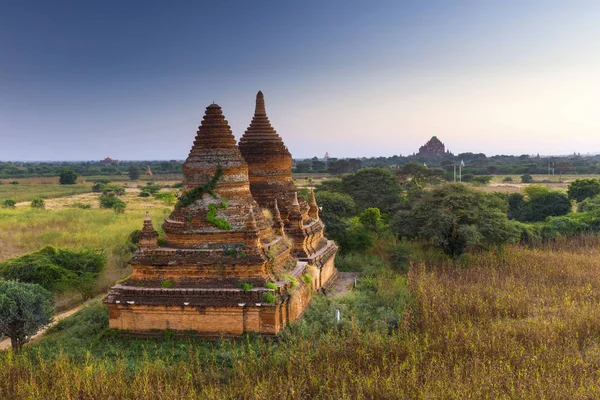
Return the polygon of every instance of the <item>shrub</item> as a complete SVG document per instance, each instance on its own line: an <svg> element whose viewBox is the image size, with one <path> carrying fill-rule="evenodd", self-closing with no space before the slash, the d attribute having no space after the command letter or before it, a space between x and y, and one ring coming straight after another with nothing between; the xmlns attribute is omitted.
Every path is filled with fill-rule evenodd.
<svg viewBox="0 0 600 400"><path fill-rule="evenodd" d="M19 184L19 182L15 180L14 180L9 183L15 185Z"/></svg>
<svg viewBox="0 0 600 400"><path fill-rule="evenodd" d="M484 185L486 185L490 183L492 179L492 176L486 175L481 175L477 176L474 176L471 181L474 183Z"/></svg>
<svg viewBox="0 0 600 400"><path fill-rule="evenodd" d="M262 295L262 302L268 304L275 304L276 302L276 297L273 293L267 292Z"/></svg>
<svg viewBox="0 0 600 400"><path fill-rule="evenodd" d="M307 284L311 284L313 281L313 279L311 275L307 273L306 273L304 274L303 274L302 278L301 278L303 282Z"/></svg>
<svg viewBox="0 0 600 400"><path fill-rule="evenodd" d="M533 183L533 178L532 176L528 174L525 174L521 176L521 183Z"/></svg>
<svg viewBox="0 0 600 400"><path fill-rule="evenodd" d="M165 280L161 282L161 287L164 288L169 288L173 287L174 283L172 280Z"/></svg>
<svg viewBox="0 0 600 400"><path fill-rule="evenodd" d="M77 202L72 204L69 206L73 208L86 209L91 209L91 205L89 204Z"/></svg>
<svg viewBox="0 0 600 400"><path fill-rule="evenodd" d="M266 282L265 284L265 288L269 289L276 290L278 289L277 285L273 282Z"/></svg>
<svg viewBox="0 0 600 400"><path fill-rule="evenodd" d="M56 248L52 246L47 246L37 252L32 253L0 263L0 277L7 279L38 284L50 291L60 291L70 288L75 288L85 297L88 289L84 287L88 281L93 281L104 270L107 259L102 250L87 248L77 251Z"/></svg>
<svg viewBox="0 0 600 400"><path fill-rule="evenodd" d="M504 178L503 181L504 182L506 183L513 182L513 178L509 176L508 176Z"/></svg>
<svg viewBox="0 0 600 400"><path fill-rule="evenodd" d="M32 208L45 209L45 203L44 199L40 197L35 197L31 202L31 206Z"/></svg>
<svg viewBox="0 0 600 400"><path fill-rule="evenodd" d="M176 202L177 198L174 193L169 192L165 192L163 193L159 193L155 194L155 199L160 200L161 200L167 205L172 205Z"/></svg>
<svg viewBox="0 0 600 400"><path fill-rule="evenodd" d="M125 211L126 205L124 202L113 194L106 194L108 195L103 195L99 197L99 203L101 208L113 209L117 213L122 213Z"/></svg>
<svg viewBox="0 0 600 400"><path fill-rule="evenodd" d="M253 287L254 286L250 283L246 282L242 282L240 286L243 291L246 292L250 291Z"/></svg>
<svg viewBox="0 0 600 400"><path fill-rule="evenodd" d="M16 206L16 202L14 200L10 199L5 199L3 202L3 207L8 208L14 208Z"/></svg>

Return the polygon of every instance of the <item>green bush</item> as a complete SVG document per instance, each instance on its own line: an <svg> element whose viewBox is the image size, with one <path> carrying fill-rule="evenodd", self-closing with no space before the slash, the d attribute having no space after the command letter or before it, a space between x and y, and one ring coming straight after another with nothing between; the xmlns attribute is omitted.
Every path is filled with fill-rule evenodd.
<svg viewBox="0 0 600 400"><path fill-rule="evenodd" d="M31 202L31 206L32 208L45 209L45 203L44 199L40 197L35 197Z"/></svg>
<svg viewBox="0 0 600 400"><path fill-rule="evenodd" d="M503 182L508 183L513 182L513 178L509 176L508 176L504 178L503 181Z"/></svg>
<svg viewBox="0 0 600 400"><path fill-rule="evenodd" d="M174 286L174 282L171 280L165 280L161 282L161 287L164 288L170 288Z"/></svg>
<svg viewBox="0 0 600 400"><path fill-rule="evenodd" d="M117 213L124 213L126 207L126 203L125 203L120 199L111 193L112 194L102 195L99 198L100 207L103 208L112 209Z"/></svg>
<svg viewBox="0 0 600 400"><path fill-rule="evenodd" d="M265 284L265 288L269 289L276 290L278 289L277 285L273 282L266 282Z"/></svg>
<svg viewBox="0 0 600 400"><path fill-rule="evenodd" d="M32 253L0 263L0 278L38 284L50 291L60 291L71 288L78 290L85 297L89 294L86 285L89 281L93 281L104 270L107 259L102 250L98 249L84 248L78 251L56 248L52 246L47 246L37 252Z"/></svg>
<svg viewBox="0 0 600 400"><path fill-rule="evenodd" d="M73 208L86 209L91 209L91 205L89 204L77 202L72 204L69 206Z"/></svg>
<svg viewBox="0 0 600 400"><path fill-rule="evenodd" d="M267 292L262 295L262 302L268 304L275 304L276 302L276 297L273 293Z"/></svg>
<svg viewBox="0 0 600 400"><path fill-rule="evenodd" d="M253 285L250 283L246 282L242 282L240 286L243 291L246 292L247 292L253 288Z"/></svg>
<svg viewBox="0 0 600 400"><path fill-rule="evenodd" d="M481 175L477 176L474 176L471 181L472 182L476 184L486 185L490 183L492 179L492 176L486 175Z"/></svg>
<svg viewBox="0 0 600 400"><path fill-rule="evenodd" d="M8 208L14 208L16 206L16 202L14 200L10 199L5 199L3 202L3 207Z"/></svg>
<svg viewBox="0 0 600 400"><path fill-rule="evenodd" d="M304 274L303 274L302 278L301 278L303 282L307 284L311 284L313 281L313 279L311 275L307 273L306 273Z"/></svg>
<svg viewBox="0 0 600 400"><path fill-rule="evenodd" d="M532 176L528 174L525 174L521 176L521 183L533 183L533 178Z"/></svg>
<svg viewBox="0 0 600 400"><path fill-rule="evenodd" d="M166 205L174 205L177 200L177 198L174 193L168 192L164 192L162 193L156 193L154 197L158 200L162 200Z"/></svg>

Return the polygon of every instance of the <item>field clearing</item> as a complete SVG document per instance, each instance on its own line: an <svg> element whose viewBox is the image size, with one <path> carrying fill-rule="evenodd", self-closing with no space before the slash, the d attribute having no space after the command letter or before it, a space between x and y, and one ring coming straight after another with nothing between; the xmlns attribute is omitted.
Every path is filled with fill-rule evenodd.
<svg viewBox="0 0 600 400"><path fill-rule="evenodd" d="M46 183L32 183L19 181L19 184L4 184L0 185L0 204L6 199L11 199L17 202L31 201L33 199L37 197L42 197L46 199L53 198L64 197L93 191L92 190L92 184L80 183L72 185L61 185L57 183L48 182Z"/></svg>
<svg viewBox="0 0 600 400"><path fill-rule="evenodd" d="M0 262L5 260L38 250L47 245L59 247L78 248L85 246L104 249L109 257L105 272L98 278L97 291L104 291L117 280L129 274L132 270L127 263L132 254L127 244L128 236L133 230L141 229L146 210L151 214L156 230L160 229L163 219L172 211L172 207L152 197L144 198L138 197L139 189L129 189L121 199L128 205L124 214L116 214L111 210L97 208L99 193L89 193L68 197L46 200L47 210L32 209L27 203L15 208L0 208ZM91 204L92 209L84 209L69 207L73 203ZM72 294L67 294L65 301L72 301Z"/></svg>

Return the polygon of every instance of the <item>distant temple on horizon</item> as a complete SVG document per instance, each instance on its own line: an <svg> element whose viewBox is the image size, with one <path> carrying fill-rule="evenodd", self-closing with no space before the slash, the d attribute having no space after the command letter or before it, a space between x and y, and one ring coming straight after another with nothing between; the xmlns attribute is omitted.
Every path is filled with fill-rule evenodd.
<svg viewBox="0 0 600 400"><path fill-rule="evenodd" d="M418 157L423 157L427 158L440 157L447 155L453 155L449 150L446 150L445 146L436 136L432 136L432 137L429 141L419 148L419 152L415 155Z"/></svg>
<svg viewBox="0 0 600 400"><path fill-rule="evenodd" d="M98 162L103 166L112 165L119 165L121 161L112 159L109 155L102 160Z"/></svg>
<svg viewBox="0 0 600 400"><path fill-rule="evenodd" d="M111 329L125 330L137 335L155 335L168 330L176 332L192 331L204 336L235 336L250 332L271 335L275 334L300 316L315 292L322 288L336 273L334 261L338 246L324 236L324 225L319 216L319 208L311 190L308 202L298 198L291 172L292 156L270 123L265 110L263 94L258 91L254 116L238 145L219 105L213 104L208 106L188 157L183 166L183 193L174 210L162 225L165 235L159 246L158 235L148 214L139 235L139 246L130 262L133 266L133 273L127 280L112 287L104 302L109 310L109 324Z"/></svg>

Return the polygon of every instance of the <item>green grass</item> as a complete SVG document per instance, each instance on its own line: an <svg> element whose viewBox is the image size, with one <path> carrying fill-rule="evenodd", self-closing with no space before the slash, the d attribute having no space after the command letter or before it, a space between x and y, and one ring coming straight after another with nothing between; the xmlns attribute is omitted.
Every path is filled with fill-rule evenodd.
<svg viewBox="0 0 600 400"><path fill-rule="evenodd" d="M9 184L4 184L0 185L0 204L6 199L10 198L18 202L30 201L37 197L52 198L64 197L84 193L88 193L92 191L92 185L86 183L71 185L50 184L36 183L29 183L25 182L17 185Z"/></svg>
<svg viewBox="0 0 600 400"><path fill-rule="evenodd" d="M163 219L171 212L171 208L154 199L141 199L131 193L120 198L128 204L124 214L116 214L113 210L97 209L64 208L53 210L40 210L29 207L0 208L0 262L5 260L38 250L47 245L58 247L77 248L84 246L104 249L108 257L107 268L97 281L97 290L105 290L117 280L129 274L131 269L127 262L131 256L131 249L127 243L128 235L134 230L142 228L145 212L149 211L154 221L155 229L159 230ZM92 204L97 206L97 198L93 197Z"/></svg>

